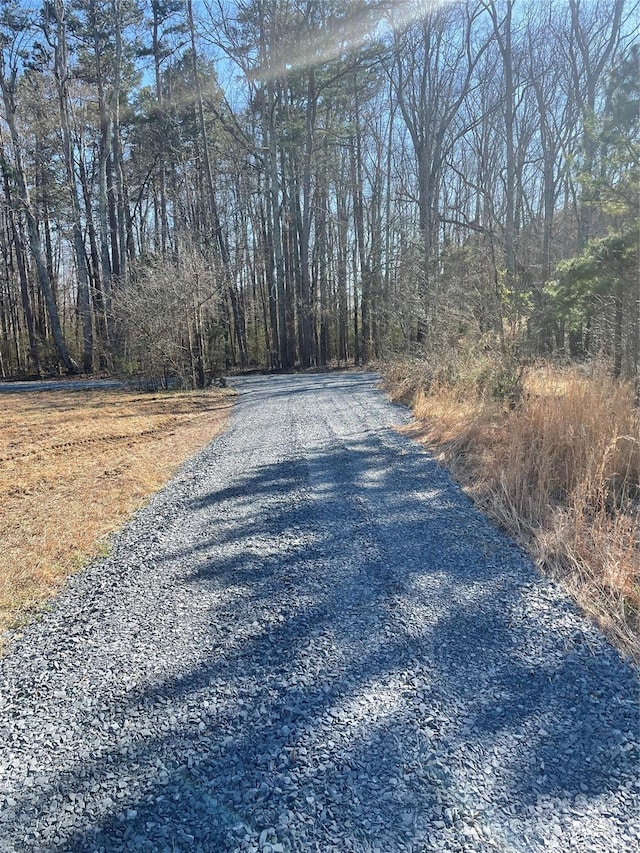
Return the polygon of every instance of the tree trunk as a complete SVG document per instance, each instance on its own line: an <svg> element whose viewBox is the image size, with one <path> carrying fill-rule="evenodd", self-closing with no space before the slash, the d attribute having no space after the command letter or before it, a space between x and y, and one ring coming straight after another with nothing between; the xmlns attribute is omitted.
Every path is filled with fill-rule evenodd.
<svg viewBox="0 0 640 853"><path fill-rule="evenodd" d="M48 317L57 352L61 362L68 373L78 373L78 366L71 356L64 337L42 246L36 217L34 213L27 185L16 121L14 96L15 78L14 72L8 80L5 71L4 56L3 51L0 60L0 81L5 109L5 119L9 128L12 143L14 163L13 173L25 217L30 248L36 267L39 285L45 301Z"/></svg>
<svg viewBox="0 0 640 853"><path fill-rule="evenodd" d="M230 302L241 367L247 367L246 333L244 326L244 319L241 311L237 293L231 279L230 256L222 229L215 192L205 119L201 84L197 61L192 0L188 0L187 7L193 72L196 89L197 105L199 128L202 141L205 176L209 198L210 211L213 219L214 230L221 257L225 292L225 296Z"/></svg>
<svg viewBox="0 0 640 853"><path fill-rule="evenodd" d="M63 139L64 155L73 221L73 241L78 279L78 301L83 333L83 371L91 374L93 363L93 333L89 279L81 218L81 209L74 164L73 143L69 111L67 54L65 12L63 0L55 0L55 9L57 32L57 42L55 46L55 75L58 93L60 117Z"/></svg>
<svg viewBox="0 0 640 853"><path fill-rule="evenodd" d="M29 289L29 285L25 259L24 245L19 226L18 212L14 203L10 185L8 165L2 151L2 143L0 139L0 165L2 172L5 196L7 204L9 221L19 275L21 299L28 335L30 359L34 372L40 374L41 368Z"/></svg>
<svg viewBox="0 0 640 853"><path fill-rule="evenodd" d="M311 289L309 252L310 244L311 222L311 183L315 117L316 107L316 98L315 75L312 67L308 73L307 98L305 121L305 147L303 173L303 203L300 239L300 259L302 291L301 296L301 346L300 359L302 367L309 367L313 362L312 346Z"/></svg>

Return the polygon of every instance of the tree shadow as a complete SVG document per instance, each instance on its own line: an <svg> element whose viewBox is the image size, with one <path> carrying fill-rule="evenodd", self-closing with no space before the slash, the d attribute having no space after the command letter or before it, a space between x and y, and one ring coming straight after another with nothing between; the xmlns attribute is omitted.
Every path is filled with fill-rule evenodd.
<svg viewBox="0 0 640 853"><path fill-rule="evenodd" d="M617 789L636 774L634 751L627 748L635 723L635 676L550 584L538 577L521 551L478 513L433 460L418 452L400 454L370 435L305 457L258 465L232 485L183 498L200 534L197 541L165 549L155 560L156 570L194 606L206 599L188 671L156 679L105 700L104 724L134 720L129 744L109 747L51 775L56 800L24 798L15 810L60 822L60 802L72 803L96 785L98 804L80 832L58 828L58 850L240 850L246 833L276 839L290 850L396 850L436 850L440 834L470 818L496 827L495 809L511 805L510 818L522 820L541 795L571 800L579 793L594 798ZM165 637L167 660L177 637Z"/></svg>

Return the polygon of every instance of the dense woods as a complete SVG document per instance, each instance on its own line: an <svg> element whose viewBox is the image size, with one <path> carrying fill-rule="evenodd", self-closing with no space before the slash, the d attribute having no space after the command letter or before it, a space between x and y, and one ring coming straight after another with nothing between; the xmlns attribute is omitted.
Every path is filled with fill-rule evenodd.
<svg viewBox="0 0 640 853"><path fill-rule="evenodd" d="M3 377L55 372L102 372L170 378L202 388L217 373L235 367L291 368L372 360L394 354L431 354L457 346L495 348L518 359L552 355L605 358L615 376L640 371L640 282L638 264L640 162L638 8L631 0L468 0L464 2L348 2L344 0L100 0L50 0L33 6L2 0L1 12L0 121L0 373Z"/></svg>

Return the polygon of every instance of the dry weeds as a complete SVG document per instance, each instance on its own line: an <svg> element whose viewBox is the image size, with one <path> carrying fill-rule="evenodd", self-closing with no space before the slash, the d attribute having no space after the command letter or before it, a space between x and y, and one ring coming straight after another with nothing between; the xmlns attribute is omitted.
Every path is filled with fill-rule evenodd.
<svg viewBox="0 0 640 853"><path fill-rule="evenodd" d="M89 559L106 550L108 536L170 478L182 462L224 429L232 403L232 393L223 391L191 392L157 395L134 393L94 391L90 392L42 392L2 395L3 427L0 438L0 636L9 626L15 626L59 589L65 578Z"/></svg>
<svg viewBox="0 0 640 853"><path fill-rule="evenodd" d="M467 388L461 393L459 384L430 383L426 392L415 377L391 382L404 399L411 388L415 422L411 431L431 448L476 501L530 551L540 568L561 581L581 607L596 619L620 648L640 660L640 415L631 386L613 380L600 370L588 375L576 369L554 369L547 367L529 371L525 378L523 400L513 409Z"/></svg>

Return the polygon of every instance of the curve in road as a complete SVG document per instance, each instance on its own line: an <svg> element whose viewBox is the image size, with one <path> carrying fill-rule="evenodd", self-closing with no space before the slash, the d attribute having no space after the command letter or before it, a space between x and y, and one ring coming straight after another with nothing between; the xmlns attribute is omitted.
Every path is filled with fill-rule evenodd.
<svg viewBox="0 0 640 853"><path fill-rule="evenodd" d="M111 380L89 379L83 380L66 379L62 380L36 380L14 381L0 381L0 393L18 393L48 391L118 390L131 387L130 383L118 380Z"/></svg>

